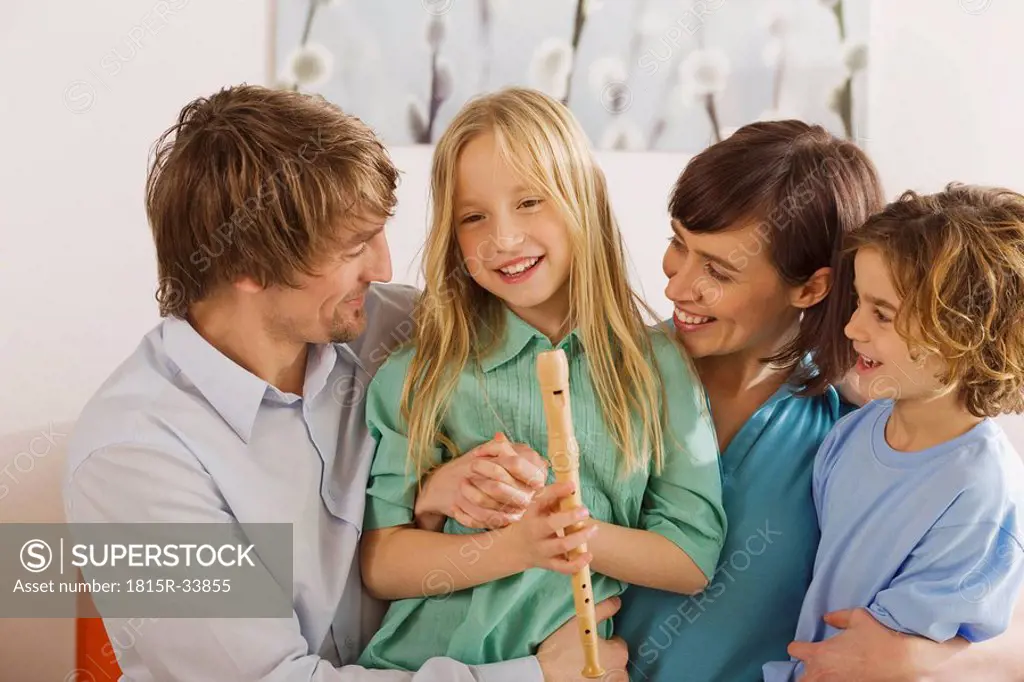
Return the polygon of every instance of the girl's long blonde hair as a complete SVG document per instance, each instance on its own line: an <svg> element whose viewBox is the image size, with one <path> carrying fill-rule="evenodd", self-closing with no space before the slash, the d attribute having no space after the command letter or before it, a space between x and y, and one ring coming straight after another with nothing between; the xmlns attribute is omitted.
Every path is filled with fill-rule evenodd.
<svg viewBox="0 0 1024 682"><path fill-rule="evenodd" d="M651 342L642 313L651 311L629 286L622 239L610 205L604 177L593 157L586 137L568 108L537 90L510 88L473 99L458 113L436 145L432 166L432 218L424 253L425 288L414 311L414 352L401 397L402 415L408 426L410 457L418 476L434 465L430 453L439 443L457 455L455 445L441 432L442 421L462 370L471 362L476 364L500 343L505 333L503 303L474 282L455 238L454 204L456 165L463 147L478 134L492 133L506 163L531 186L547 195L556 205L567 226L573 255L569 274L570 324L578 329L604 419L629 471L646 464L652 451L655 467L661 467L664 394Z"/></svg>

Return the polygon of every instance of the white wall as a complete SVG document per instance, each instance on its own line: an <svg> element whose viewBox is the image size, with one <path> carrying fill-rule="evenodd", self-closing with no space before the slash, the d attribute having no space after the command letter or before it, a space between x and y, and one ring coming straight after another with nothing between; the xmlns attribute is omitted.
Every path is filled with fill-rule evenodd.
<svg viewBox="0 0 1024 682"><path fill-rule="evenodd" d="M70 430L59 422L73 418L94 389L158 319L153 298L155 265L141 198L149 146L187 100L232 82L263 80L265 18L262 2L179 0L111 0L96 3L5 0L0 8L0 150L0 375L6 388L0 400L0 522L56 522L64 517L59 492L64 457L36 438L56 424L62 435ZM0 681L69 682L75 677L75 631L72 619L0 620Z"/></svg>
<svg viewBox="0 0 1024 682"><path fill-rule="evenodd" d="M155 263L143 206L143 190L149 147L187 101L232 82L263 82L267 23L262 1L114 0L93 3L5 0L0 16L0 62L5 93L0 98L0 147L5 153L0 168L0 373L7 388L0 400L0 433L74 417L90 394L158 319L154 299Z"/></svg>
<svg viewBox="0 0 1024 682"><path fill-rule="evenodd" d="M7 1L0 29L0 54L6 94L0 102L0 146L6 153L0 169L0 313L0 372L9 388L0 399L0 433L73 418L90 394L158 319L153 298L155 266L143 208L143 185L150 144L172 122L185 101L229 83L266 81L266 4L260 0L109 0L103 3ZM1024 47L1014 28L1024 25L1024 3L1007 0L877 0L873 2L868 147L880 168L891 196L906 186L933 191L950 179L1001 183L1024 190L1024 95L1018 90ZM668 191L686 158L677 154L600 154L629 247L636 282L658 310L666 314L660 260L668 233L664 209ZM415 282L424 227L429 149L396 147L392 153L403 174L398 215L389 228L397 280ZM1024 451L1023 427L1018 441Z"/></svg>
<svg viewBox="0 0 1024 682"><path fill-rule="evenodd" d="M1001 184L1024 192L1024 92L1020 87L1024 65L1024 43L1019 32L1024 23L1024 3L1017 0L877 0L872 4L870 112L867 148L878 165L890 194L909 188L932 191L953 180L985 184Z"/></svg>
<svg viewBox="0 0 1024 682"><path fill-rule="evenodd" d="M936 191L951 180L983 184L998 184L1024 192L1024 95L1019 86L1024 66L1024 45L1018 30L1024 23L1024 2L1007 0L878 0L872 4L870 111L867 147L879 169L887 190L893 197L903 190ZM1024 454L1024 416L999 418L1020 453Z"/></svg>

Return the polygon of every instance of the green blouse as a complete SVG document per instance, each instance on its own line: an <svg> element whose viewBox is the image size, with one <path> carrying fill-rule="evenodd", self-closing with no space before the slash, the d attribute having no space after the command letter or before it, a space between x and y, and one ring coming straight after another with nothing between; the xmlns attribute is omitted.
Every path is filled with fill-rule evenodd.
<svg viewBox="0 0 1024 682"><path fill-rule="evenodd" d="M580 451L581 495L593 518L622 526L647 530L663 535L685 551L709 579L713 576L726 533L717 442L711 421L692 372L672 341L660 331L649 331L668 399L663 470L655 475L653 465L623 476L620 455L602 418L579 335L575 330L557 345L565 351L569 364L571 412ZM397 600L391 604L382 625L361 656L360 666L417 670L430 657L447 656L467 664L485 664L533 655L539 644L575 613L570 577L542 569L529 569L521 574L446 595ZM544 457L547 444L546 425L536 371L536 354L553 348L548 338L508 310L504 342L482 362L466 366L441 427L462 453L489 440L500 430L514 442L527 443ZM412 523L416 484L414 470L406 465L408 444L398 405L413 349L406 348L396 353L379 369L368 390L366 412L368 427L378 444L368 484L364 529L370 530ZM628 584L594 572L592 583L596 602L623 593ZM466 535L480 532L448 519L443 532ZM437 449L437 461L448 461L452 453ZM481 537L474 551L485 551L489 543ZM602 625L602 636L610 636L610 620Z"/></svg>

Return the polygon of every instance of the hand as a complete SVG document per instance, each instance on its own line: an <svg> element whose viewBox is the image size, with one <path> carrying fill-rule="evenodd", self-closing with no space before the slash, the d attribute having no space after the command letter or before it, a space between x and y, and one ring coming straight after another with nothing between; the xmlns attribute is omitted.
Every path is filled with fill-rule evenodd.
<svg viewBox="0 0 1024 682"><path fill-rule="evenodd" d="M582 523L589 518L588 510L582 507L563 512L558 510L561 499L571 496L574 484L567 482L553 484L543 489L535 498L520 521L499 532L506 534L510 550L523 570L536 567L571 575L588 565L592 558L591 553L583 551L574 556L568 555L588 541L598 530L596 525Z"/></svg>
<svg viewBox="0 0 1024 682"><path fill-rule="evenodd" d="M547 638L539 647L537 655L545 682L575 682L584 680L581 674L584 664L584 659L576 616L573 617ZM606 640L598 637L598 656L601 666L606 671L601 679L605 682L628 682L628 676L626 672L628 660L628 649L622 637L614 637ZM600 622L609 618L617 612L621 605L621 600L616 597L595 604L596 621Z"/></svg>
<svg viewBox="0 0 1024 682"><path fill-rule="evenodd" d="M500 528L520 519L536 492L542 488L547 477L547 462L525 444L512 444L500 432L494 439L483 444L439 467L429 474L415 504L414 515L418 527L439 531L447 516L470 528Z"/></svg>
<svg viewBox="0 0 1024 682"><path fill-rule="evenodd" d="M832 612L825 616L825 622L844 631L819 643L792 642L787 649L790 655L804 662L806 671L800 682L915 682L928 677L930 671L923 668L920 662L921 647L940 646L928 640L892 631L880 623L863 609Z"/></svg>

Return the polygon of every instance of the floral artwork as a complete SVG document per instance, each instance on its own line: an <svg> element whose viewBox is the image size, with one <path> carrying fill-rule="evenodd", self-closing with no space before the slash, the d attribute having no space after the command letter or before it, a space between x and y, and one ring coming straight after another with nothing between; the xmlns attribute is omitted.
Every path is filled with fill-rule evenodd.
<svg viewBox="0 0 1024 682"><path fill-rule="evenodd" d="M868 0L277 0L274 5L276 86L318 93L371 124L388 145L432 144L462 104L475 95L511 84L539 88L569 105L598 149L695 153L750 121L795 117L822 125L841 137L860 141L866 138Z"/></svg>

